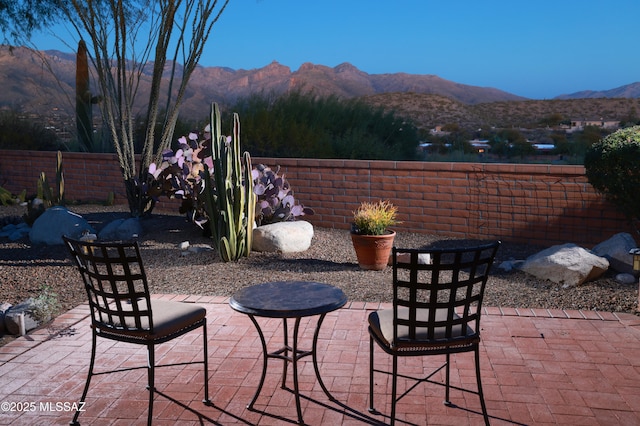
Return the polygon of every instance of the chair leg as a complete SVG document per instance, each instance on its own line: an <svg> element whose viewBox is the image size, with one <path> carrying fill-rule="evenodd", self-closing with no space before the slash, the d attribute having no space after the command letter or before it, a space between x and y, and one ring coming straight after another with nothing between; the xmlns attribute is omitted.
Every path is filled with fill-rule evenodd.
<svg viewBox="0 0 640 426"><path fill-rule="evenodd" d="M79 406L83 406L87 395L93 373L95 361L96 349L96 336L95 331L92 334L92 344L91 355L88 373L83 392L81 397ZM78 418L80 414L79 408L75 413L70 425L75 426L79 425Z"/></svg>
<svg viewBox="0 0 640 426"><path fill-rule="evenodd" d="M397 389L398 357L392 354L392 397L391 414L390 425L393 426L395 423L396 408L397 396Z"/></svg>
<svg viewBox="0 0 640 426"><path fill-rule="evenodd" d="M203 327L203 351L204 361L203 365L204 373L204 396L203 403L210 405L211 401L209 397L209 389L208 382L209 378L208 367L208 358L207 335L207 331L206 318Z"/></svg>
<svg viewBox="0 0 640 426"><path fill-rule="evenodd" d="M490 424L487 411L486 404L484 398L481 381L480 358L479 348L477 345L474 352L475 354L475 364L477 384L478 394L480 399L481 407L485 423L487 426Z"/></svg>
<svg viewBox="0 0 640 426"><path fill-rule="evenodd" d="M445 399L444 403L447 407L452 405L450 399L450 355L448 352L446 355L445 380Z"/></svg>
<svg viewBox="0 0 640 426"><path fill-rule="evenodd" d="M374 376L373 378L374 370L374 346L373 337L370 336L370 358L369 384L370 391L369 394L369 406L368 411L371 413L375 413L376 411L374 407L373 396L374 398Z"/></svg>
<svg viewBox="0 0 640 426"><path fill-rule="evenodd" d="M148 420L147 422L148 426L152 426L153 406L155 386L155 346L152 344L148 344L148 383L149 397L148 416Z"/></svg>

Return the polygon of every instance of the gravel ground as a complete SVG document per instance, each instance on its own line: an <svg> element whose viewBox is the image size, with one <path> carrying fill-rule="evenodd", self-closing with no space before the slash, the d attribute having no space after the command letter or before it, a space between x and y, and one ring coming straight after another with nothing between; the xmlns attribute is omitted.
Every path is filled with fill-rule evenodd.
<svg viewBox="0 0 640 426"><path fill-rule="evenodd" d="M248 257L235 262L223 263L212 249L185 255L176 247L180 242L189 241L191 246L204 248L211 247L212 241L202 235L201 231L175 212L156 211L152 217L143 219L145 233L141 239L142 253L153 293L164 293L231 296L240 287L264 281L303 279L325 282L341 287L351 300L389 302L392 296L390 267L383 271L364 271L358 267L348 231L322 228L317 228L310 249L302 253L288 254L269 254L254 252ZM566 290L557 284L539 279L519 271L506 272L498 267L504 260L523 259L547 247L502 242L485 295L485 306L592 310L635 313L638 302L638 285L618 284L610 273L599 280ZM11 243L7 238L0 238L0 302L18 303L29 297L37 297L45 286L58 296L61 312L86 301L78 272L73 268L62 246L32 245L27 238ZM106 207L100 206L80 205L69 207L73 211L82 215L98 230L111 220L128 216L125 206ZM399 232L395 244L404 247L418 247L430 244L446 244L446 239L436 235ZM18 206L0 207L0 224L24 213L24 208Z"/></svg>

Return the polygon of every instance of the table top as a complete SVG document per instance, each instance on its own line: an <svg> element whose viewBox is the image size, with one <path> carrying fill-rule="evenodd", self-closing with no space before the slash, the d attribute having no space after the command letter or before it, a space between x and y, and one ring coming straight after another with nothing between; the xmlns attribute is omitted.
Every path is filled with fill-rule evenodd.
<svg viewBox="0 0 640 426"><path fill-rule="evenodd" d="M324 283L304 281L280 281L258 284L241 289L232 296L229 303L234 310L251 315L275 318L293 318L324 314L338 309L346 304L347 298L341 289Z"/></svg>

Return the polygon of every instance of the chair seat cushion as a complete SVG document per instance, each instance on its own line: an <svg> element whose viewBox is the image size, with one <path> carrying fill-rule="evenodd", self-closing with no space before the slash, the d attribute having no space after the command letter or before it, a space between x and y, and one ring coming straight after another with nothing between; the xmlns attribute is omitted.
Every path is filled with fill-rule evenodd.
<svg viewBox="0 0 640 426"><path fill-rule="evenodd" d="M391 348L398 346L421 346L434 345L438 346L442 344L444 340L448 340L465 339L470 337L475 339L476 335L471 327L467 327L463 333L463 326L459 324L453 327L451 337L447 339L445 327L435 327L433 340L428 338L428 328L419 326L416 330L416 339L409 342L409 328L406 326L399 326L397 335L398 341L393 343L394 335L394 327L393 322L394 314L393 309L385 309L377 311L371 313L368 319L370 328L377 337L380 342ZM429 317L429 309L417 309L417 320L426 322ZM438 309L435 316L437 321L445 321L447 317L448 309ZM398 316L402 319L408 319L410 310L406 307L398 307ZM456 314L454 318L460 318Z"/></svg>
<svg viewBox="0 0 640 426"><path fill-rule="evenodd" d="M176 301L155 300L151 299L151 303L153 315L154 329L154 334L162 336L172 334L191 325L196 322L200 321L206 317L206 309L193 303L175 302Z"/></svg>
<svg viewBox="0 0 640 426"><path fill-rule="evenodd" d="M148 334L149 326L148 318L144 315L141 318L141 328L136 328L134 317L127 317L125 321L126 329L122 325L114 324L118 328L103 328L99 327L101 332L108 334L119 335L137 336L141 338L152 339L159 339L173 334L185 329L206 317L206 309L195 304L181 302L151 299L151 308L153 315L153 324L154 326L153 335ZM123 305L125 311L132 310L131 305Z"/></svg>

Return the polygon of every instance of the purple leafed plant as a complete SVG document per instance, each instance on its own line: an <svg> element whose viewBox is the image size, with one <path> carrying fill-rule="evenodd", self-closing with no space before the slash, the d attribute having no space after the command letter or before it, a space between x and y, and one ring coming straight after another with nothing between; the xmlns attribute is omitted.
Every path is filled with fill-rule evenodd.
<svg viewBox="0 0 640 426"><path fill-rule="evenodd" d="M297 216L311 215L315 212L311 209L296 203L292 190L284 175L278 176L279 168L275 172L263 164L260 164L253 168L252 174L254 182L254 191L257 196L256 211L256 222L258 226L278 222L295 220Z"/></svg>
<svg viewBox="0 0 640 426"><path fill-rule="evenodd" d="M204 164L213 171L210 143L210 134L206 128L202 137L197 133L193 132L178 139L178 146L176 150L168 150L163 153L162 163L158 166L153 162L149 168L149 175L152 182L149 186L150 195L157 200L161 196L183 200L180 207L180 213L187 215L188 219L204 229L209 219L205 209L203 193L204 189L205 171ZM260 164L253 168L252 175L256 197L256 226L264 225L278 222L295 220L298 216L313 215L313 210L296 203L291 187L283 175L278 176L279 168L274 172L270 167Z"/></svg>

